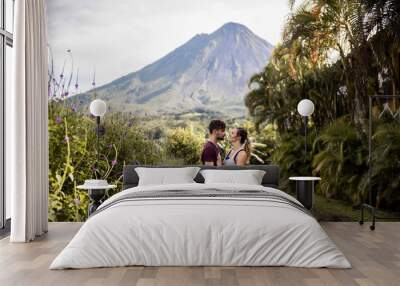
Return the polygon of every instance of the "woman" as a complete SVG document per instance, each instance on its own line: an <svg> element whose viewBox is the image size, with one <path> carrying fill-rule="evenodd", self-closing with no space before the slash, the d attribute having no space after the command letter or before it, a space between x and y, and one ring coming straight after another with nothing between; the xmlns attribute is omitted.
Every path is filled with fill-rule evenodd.
<svg viewBox="0 0 400 286"><path fill-rule="evenodd" d="M234 128L231 132L231 149L226 156L224 161L224 165L245 165L249 163L251 154L251 147L247 131L243 128Z"/></svg>

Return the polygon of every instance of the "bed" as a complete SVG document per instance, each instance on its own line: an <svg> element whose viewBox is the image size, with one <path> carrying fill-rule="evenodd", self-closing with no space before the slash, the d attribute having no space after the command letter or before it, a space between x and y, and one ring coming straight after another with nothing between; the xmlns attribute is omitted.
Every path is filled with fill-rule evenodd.
<svg viewBox="0 0 400 286"><path fill-rule="evenodd" d="M49 269L108 267L140 265L149 266L273 266L351 268L350 263L309 212L296 199L277 189L279 178L279 168L275 166L215 167L202 165L201 169L248 170L265 170L260 185L254 185L231 183L205 183L202 175L198 172L193 183L177 184L163 184L147 186L138 186L139 177L136 171L139 166L124 166L123 190L105 201L99 208L84 224L72 240L52 262Z"/></svg>

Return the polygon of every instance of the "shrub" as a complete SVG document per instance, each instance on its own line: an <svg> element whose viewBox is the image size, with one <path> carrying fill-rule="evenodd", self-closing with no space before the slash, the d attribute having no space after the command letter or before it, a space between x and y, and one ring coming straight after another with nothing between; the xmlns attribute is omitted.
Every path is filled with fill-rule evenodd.
<svg viewBox="0 0 400 286"><path fill-rule="evenodd" d="M314 144L315 154L312 165L314 174L322 177L318 190L325 196L345 200L357 205L361 203L361 194L359 186L362 178L366 171L367 153L365 138L362 138L356 127L352 124L348 117L344 117L337 120L332 124L323 129Z"/></svg>
<svg viewBox="0 0 400 286"><path fill-rule="evenodd" d="M104 118L105 134L100 140L100 161L96 165L96 145L95 122L93 118L83 113L77 112L64 103L50 102L49 107L49 180L50 184L49 197L49 221L80 221L87 217L87 211L89 202L86 191L77 190L76 186L91 178L103 178L118 186L117 190L121 188L122 171L124 164L129 164L136 160L144 164L153 164L160 161L162 151L160 147L152 141L146 138L143 131L128 115L118 113L109 115Z"/></svg>
<svg viewBox="0 0 400 286"><path fill-rule="evenodd" d="M181 160L182 164L198 164L200 161L200 156L201 150L204 140L201 135L195 133L192 128L188 127L189 128L177 128L168 134L165 143L165 149L166 153L169 158Z"/></svg>
<svg viewBox="0 0 400 286"><path fill-rule="evenodd" d="M281 188L286 189L289 185L288 177L295 175L308 175L312 174L323 178L317 186L317 192L328 198L334 198L349 202L356 206L367 200L369 187L368 172L368 141L365 133L351 122L348 116L337 119L334 123L327 126L320 131L319 136L316 136L315 131L308 136L308 148L307 158L304 162L304 137L300 136L294 132L288 132L279 135L276 140L276 146L272 152L272 163L279 165L281 170ZM372 165L373 163L371 185L373 201L380 208L399 211L400 193L400 142L400 127L398 123L385 123L381 124L374 124L376 127L373 134Z"/></svg>
<svg viewBox="0 0 400 286"><path fill-rule="evenodd" d="M277 139L278 134L277 133L274 126L271 124L269 124L265 126L264 125L263 129L257 132L251 128L247 128L248 131L250 131L250 135L252 147L252 155L250 159L250 163L255 165L260 164L268 164L272 163L272 155L276 147Z"/></svg>
<svg viewBox="0 0 400 286"><path fill-rule="evenodd" d="M373 124L376 126L372 139L373 146L372 159L372 166L371 187L374 197L376 193L376 203L378 207L391 209L396 211L400 211L399 202L400 204L400 127L398 122L394 123ZM368 177L366 171L361 187L365 199L367 198L368 190Z"/></svg>
<svg viewBox="0 0 400 286"><path fill-rule="evenodd" d="M290 181L287 179L291 176L309 176L312 172L312 168L311 163L313 155L312 150L312 144L315 138L315 132L310 132L307 137L307 153L305 154L304 146L305 142L304 137L295 132L288 132L288 133L281 135L277 138L276 147L273 152L272 157L272 163L279 165L281 172L281 178L280 187L284 189L288 189Z"/></svg>

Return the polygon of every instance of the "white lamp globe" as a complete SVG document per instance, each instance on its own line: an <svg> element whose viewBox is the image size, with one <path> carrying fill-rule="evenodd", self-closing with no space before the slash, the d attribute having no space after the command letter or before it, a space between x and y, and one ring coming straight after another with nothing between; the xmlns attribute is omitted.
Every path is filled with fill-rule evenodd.
<svg viewBox="0 0 400 286"><path fill-rule="evenodd" d="M258 82L252 82L250 85L250 89L253 90L260 89L261 86L260 85Z"/></svg>
<svg viewBox="0 0 400 286"><path fill-rule="evenodd" d="M314 111L314 103L310 100L308 99L304 99L299 102L297 107L298 113L302 116L311 116Z"/></svg>
<svg viewBox="0 0 400 286"><path fill-rule="evenodd" d="M102 116L106 113L107 107L106 103L102 100L100 99L96 99L92 101L90 105L90 113L95 116Z"/></svg>

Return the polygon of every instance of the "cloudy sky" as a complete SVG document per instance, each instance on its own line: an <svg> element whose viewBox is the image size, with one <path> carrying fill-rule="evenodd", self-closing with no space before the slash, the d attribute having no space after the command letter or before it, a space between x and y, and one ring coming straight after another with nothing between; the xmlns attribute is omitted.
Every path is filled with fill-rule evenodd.
<svg viewBox="0 0 400 286"><path fill-rule="evenodd" d="M92 81L93 70L96 69L96 85L99 86L126 74L137 70L155 61L186 42L195 35L201 33L211 33L227 22L237 22L245 25L259 36L274 44L279 41L284 21L289 12L288 0L204 0L198 1L176 0L47 0L49 41L56 67L59 71L67 56L67 49L71 50L73 55L75 68L79 67L79 75L80 91L88 90ZM65 66L69 69L70 59Z"/></svg>

